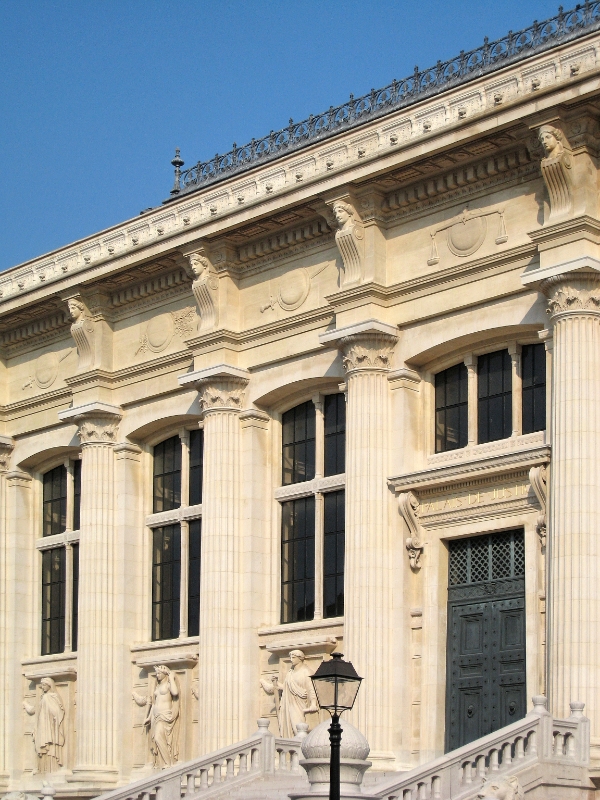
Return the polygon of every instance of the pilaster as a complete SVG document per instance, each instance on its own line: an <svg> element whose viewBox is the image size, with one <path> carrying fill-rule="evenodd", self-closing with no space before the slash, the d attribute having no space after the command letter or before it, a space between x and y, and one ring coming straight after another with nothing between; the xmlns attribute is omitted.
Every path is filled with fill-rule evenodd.
<svg viewBox="0 0 600 800"><path fill-rule="evenodd" d="M199 679L199 700L202 723L200 734L200 752L209 752L244 738L249 734L248 705L248 683L244 679L256 655L254 643L243 629L245 614L243 610L245 557L244 527L242 523L242 440L240 418L249 377L245 370L224 365L180 376L179 384L196 386L204 414L204 465L200 607Z"/></svg>
<svg viewBox="0 0 600 800"><path fill-rule="evenodd" d="M81 487L80 586L78 629L78 682L77 759L73 774L77 781L115 782L120 759L119 736L119 705L121 698L118 689L122 677L119 665L123 633L118 607L120 600L119 571L123 569L121 547L116 535L116 514L115 447L121 412L118 407L98 402L69 409L58 414L62 421L77 423L82 452Z"/></svg>
<svg viewBox="0 0 600 800"><path fill-rule="evenodd" d="M344 648L347 657L365 679L352 714L352 721L371 743L371 758L382 768L393 764L400 750L404 750L395 721L391 697L397 696L394 681L401 655L397 634L400 627L394 620L395 600L402 591L402 564L395 565L398 551L403 550L393 541L391 520L392 500L386 481L389 470L389 451L391 420L388 377L394 348L398 338L397 328L377 321L368 322L320 335L321 344L337 344L341 351L347 387L345 579Z"/></svg>

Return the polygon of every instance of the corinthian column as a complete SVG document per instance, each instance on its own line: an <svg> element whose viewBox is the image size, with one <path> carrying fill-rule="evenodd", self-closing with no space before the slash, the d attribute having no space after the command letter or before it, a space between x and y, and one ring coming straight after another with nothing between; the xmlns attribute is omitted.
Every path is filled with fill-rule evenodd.
<svg viewBox="0 0 600 800"><path fill-rule="evenodd" d="M206 753L233 743L250 735L252 723L244 712L247 692L254 691L243 679L246 666L257 658L256 648L242 632L242 607L245 560L241 515L240 469L242 454L242 446L240 417L248 375L247 371L233 367L219 366L186 375L179 379L182 385L194 385L198 390L204 414L204 455L200 603L199 680L200 728L200 753Z"/></svg>
<svg viewBox="0 0 600 800"><path fill-rule="evenodd" d="M552 456L548 542L549 681L551 708L555 716L566 715L570 701L585 701L587 716L591 717L592 733L600 737L600 640L598 634L600 619L600 595L597 590L600 571L600 505L598 499L600 481L600 273L589 271L558 275L545 280L540 287L549 299L549 312L554 331L552 382Z"/></svg>
<svg viewBox="0 0 600 800"><path fill-rule="evenodd" d="M371 746L371 758L393 761L392 678L394 673L393 628L394 549L389 515L391 502L387 482L389 472L390 404L388 381L392 351L397 340L396 328L380 323L370 322L322 335L321 343L336 341L342 352L347 381L346 505L344 617L344 654L365 679L358 696L352 721L366 736Z"/></svg>
<svg viewBox="0 0 600 800"><path fill-rule="evenodd" d="M77 422L82 451L81 484L81 513L79 567L78 666L77 755L74 773L78 780L112 781L117 779L118 751L119 656L118 647L119 634L118 599L115 583L117 571L116 555L119 550L114 536L115 512L114 450L121 410L105 403L97 402L73 408L59 414L61 420Z"/></svg>

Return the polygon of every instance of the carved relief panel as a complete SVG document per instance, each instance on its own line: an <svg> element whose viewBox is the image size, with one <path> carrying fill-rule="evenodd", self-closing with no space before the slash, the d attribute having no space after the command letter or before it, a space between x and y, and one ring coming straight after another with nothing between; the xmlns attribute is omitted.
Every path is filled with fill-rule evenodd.
<svg viewBox="0 0 600 800"><path fill-rule="evenodd" d="M54 773L72 769L75 759L75 745L76 673L75 668L66 667L59 673L50 671L49 675L26 674L26 685L22 707L23 713L25 743L23 770L30 775Z"/></svg>

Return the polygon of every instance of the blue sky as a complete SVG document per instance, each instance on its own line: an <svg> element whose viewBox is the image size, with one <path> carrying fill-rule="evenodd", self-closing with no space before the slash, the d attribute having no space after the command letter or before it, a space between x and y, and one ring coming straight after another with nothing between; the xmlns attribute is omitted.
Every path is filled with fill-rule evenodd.
<svg viewBox="0 0 600 800"><path fill-rule="evenodd" d="M505 0L501 2L421 0L286 0L67 0L0 0L0 145L2 156L0 191L0 271L129 218L167 198L172 182L171 158L177 145L187 166L287 124L289 118L300 119L406 75L418 64L421 69L481 44L485 35L493 39L555 14L558 6L547 0Z"/></svg>

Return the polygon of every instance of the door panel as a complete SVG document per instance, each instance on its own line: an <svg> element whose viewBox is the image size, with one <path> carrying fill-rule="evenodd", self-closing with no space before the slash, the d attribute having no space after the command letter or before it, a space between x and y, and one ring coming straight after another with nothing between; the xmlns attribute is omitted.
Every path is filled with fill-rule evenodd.
<svg viewBox="0 0 600 800"><path fill-rule="evenodd" d="M524 589L523 531L512 531L457 542L455 558L451 549L450 576L459 576L462 583L449 586L447 664L446 734L446 750L452 750L526 716L525 612ZM493 579L481 582L482 574ZM480 580L469 582L471 574Z"/></svg>

